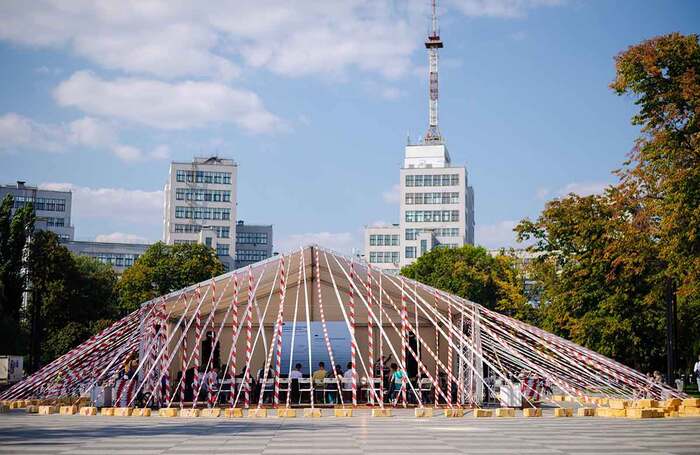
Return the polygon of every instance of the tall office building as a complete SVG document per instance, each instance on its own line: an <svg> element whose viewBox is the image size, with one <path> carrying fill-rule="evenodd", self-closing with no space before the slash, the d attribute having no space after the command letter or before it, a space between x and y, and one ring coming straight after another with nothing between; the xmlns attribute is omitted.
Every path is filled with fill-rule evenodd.
<svg viewBox="0 0 700 455"><path fill-rule="evenodd" d="M456 247L474 243L474 192L468 181L467 167L453 165L438 124L438 50L444 46L438 32L436 6L433 0L432 29L425 42L429 57L429 126L419 144L409 144L405 147L403 165L400 171L400 223L391 226L365 227L365 260L377 267L392 272L398 272L402 267L410 264L423 254L437 247Z"/></svg>
<svg viewBox="0 0 700 455"><path fill-rule="evenodd" d="M0 185L0 200L4 199L7 194L12 195L14 200L12 212L27 204L32 203L36 216L35 229L48 230L56 233L63 243L74 239L74 228L71 224L71 215L72 193L68 191L60 191L48 190L26 185L24 181L17 181L15 185Z"/></svg>
<svg viewBox="0 0 700 455"><path fill-rule="evenodd" d="M243 220L238 220L236 229L235 268L241 268L268 258L272 256L273 252L273 230L272 225L257 225L245 224Z"/></svg>
<svg viewBox="0 0 700 455"><path fill-rule="evenodd" d="M215 250L224 264L229 270L234 268L234 260L236 229L236 196L237 164L231 159L215 157L195 157L192 162L172 162L170 166L169 179L165 186L164 233L164 240L167 244L190 243L203 243Z"/></svg>

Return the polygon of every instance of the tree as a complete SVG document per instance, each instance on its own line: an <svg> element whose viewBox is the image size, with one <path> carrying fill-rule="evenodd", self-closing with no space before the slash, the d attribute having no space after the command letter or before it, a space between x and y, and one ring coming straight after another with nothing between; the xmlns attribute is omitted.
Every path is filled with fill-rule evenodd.
<svg viewBox="0 0 700 455"><path fill-rule="evenodd" d="M61 355L88 338L107 323L115 320L118 315L118 309L115 291L117 277L111 267L92 258L75 256L60 243L57 236L49 231L39 231L34 236L30 245L27 264L32 288L32 293L27 318L30 322L31 339L30 348L30 369L38 368L40 362L46 363Z"/></svg>
<svg viewBox="0 0 700 455"><path fill-rule="evenodd" d="M697 336L700 326L700 119L700 44L695 34L685 36L675 33L648 40L631 47L616 57L616 78L610 86L618 95L631 95L640 109L631 122L641 126L641 134L624 167L619 173L621 180L620 188L628 198L637 199L640 210L639 217L648 220L649 234L658 245L658 258L663 264L663 278L666 284L676 291L680 327L679 340L685 340L680 347L680 360L688 365L700 349L700 341Z"/></svg>
<svg viewBox="0 0 700 455"><path fill-rule="evenodd" d="M663 346L665 306L657 291L656 278L660 265L655 259L655 245L634 225L634 208L622 206L616 199L617 190L610 188L606 194L582 197L572 194L560 200L549 201L537 221L523 220L516 228L519 241L534 241L530 249L541 254L531 263L530 273L541 289L541 326L547 330L638 368L647 370L657 368L663 363Z"/></svg>
<svg viewBox="0 0 700 455"><path fill-rule="evenodd" d="M224 272L224 267L213 249L201 244L186 244L166 245L160 241L149 247L144 254L140 256L134 264L124 272L118 284L118 291L122 312L129 312L138 308L143 302L219 275Z"/></svg>
<svg viewBox="0 0 700 455"><path fill-rule="evenodd" d="M537 221L524 220L515 228L520 240L535 241L531 249L543 254L533 265L533 270L541 284L545 304L542 308L544 327L639 369L662 369L668 353L663 341L667 325L666 303L669 288L678 301L680 357L687 365L700 347L696 334L700 331L700 130L697 117L700 107L700 48L697 35L682 36L676 33L651 39L631 47L616 57L616 78L610 87L619 95L630 94L641 109L631 122L641 126L641 134L622 169L615 172L621 180L602 195L585 197L570 195L560 200L549 201Z"/></svg>
<svg viewBox="0 0 700 455"><path fill-rule="evenodd" d="M536 311L527 301L523 293L523 278L518 271L512 257L504 255L491 256L485 248L468 245L458 248L436 248L424 254L413 263L403 268L400 274L418 281L478 303L488 308L528 322L536 322Z"/></svg>
<svg viewBox="0 0 700 455"><path fill-rule="evenodd" d="M16 210L12 217L12 210L14 202L12 196L7 195L0 205L0 352L21 354L25 352L24 341L24 334L20 322L20 314L25 283L25 279L22 271L24 254L27 241L33 230L34 222L34 214L31 204L27 205Z"/></svg>

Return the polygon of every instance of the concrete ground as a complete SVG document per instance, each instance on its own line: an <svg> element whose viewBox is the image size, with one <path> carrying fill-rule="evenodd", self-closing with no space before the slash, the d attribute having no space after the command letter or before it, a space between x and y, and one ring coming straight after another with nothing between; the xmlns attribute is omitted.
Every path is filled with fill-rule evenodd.
<svg viewBox="0 0 700 455"><path fill-rule="evenodd" d="M218 453L249 454L368 454L379 455L402 454L440 454L455 453L478 454L513 453L522 454L590 454L613 453L617 455L648 453L653 454L700 454L700 418L646 419L638 420L589 417L553 418L549 412L543 418L497 418L475 419L470 415L458 419L441 416L422 420L415 419L411 410L395 410L392 418L370 418L368 410L356 411L356 416L349 418L324 417L320 419L298 417L294 419L255 419L134 417L70 416L26 414L23 410L13 410L7 414L0 414L0 453L25 454L37 453L96 454L122 455L129 454L199 454Z"/></svg>

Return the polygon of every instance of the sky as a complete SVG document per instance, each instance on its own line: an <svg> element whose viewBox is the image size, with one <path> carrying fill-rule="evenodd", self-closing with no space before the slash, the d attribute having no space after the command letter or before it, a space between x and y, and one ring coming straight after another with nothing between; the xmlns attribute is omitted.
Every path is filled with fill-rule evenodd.
<svg viewBox="0 0 700 455"><path fill-rule="evenodd" d="M314 242L346 253L362 247L362 226L398 222L398 178L407 136L416 142L427 127L427 57L423 44L429 25L428 0L232 1L223 2L145 1L96 2L71 0L0 1L0 183L24 180L30 185L73 190L73 223L77 240L150 242L162 239L163 190L170 160L189 161L194 156L220 155L238 162L238 218L248 223L273 224L276 252ZM591 194L616 181L611 172L620 166L639 132L629 121L636 110L633 98L617 96L607 87L614 77L614 56L631 45L664 33L700 33L700 3L694 1L656 0L444 0L439 3L440 30L445 46L440 55L440 126L454 164L466 166L475 191L476 243L491 248L517 245L511 228L523 217L536 218L547 200L570 193Z"/></svg>

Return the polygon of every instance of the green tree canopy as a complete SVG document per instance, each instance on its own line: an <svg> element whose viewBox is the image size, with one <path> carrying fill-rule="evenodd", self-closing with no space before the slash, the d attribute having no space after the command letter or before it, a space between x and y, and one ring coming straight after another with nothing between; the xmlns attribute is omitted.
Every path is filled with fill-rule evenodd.
<svg viewBox="0 0 700 455"><path fill-rule="evenodd" d="M485 248L466 245L459 248L436 248L422 255L412 264L403 268L400 274L418 281L478 303L486 307L529 322L536 322L536 311L528 302L523 293L523 277L519 274L512 257L504 255L491 256Z"/></svg>
<svg viewBox="0 0 700 455"><path fill-rule="evenodd" d="M129 312L138 308L142 303L157 297L222 274L224 270L223 265L213 249L201 244L188 244L166 245L160 241L153 245L128 269L124 272L118 284L118 290L121 307L124 312Z"/></svg>
<svg viewBox="0 0 700 455"><path fill-rule="evenodd" d="M23 256L27 242L33 230L35 219L31 204L27 205L16 210L13 217L12 212L14 201L11 195L7 195L0 204L0 352L5 353L17 354L24 353L26 340L21 328L21 314L22 298L25 286L25 280L22 274Z"/></svg>
<svg viewBox="0 0 700 455"><path fill-rule="evenodd" d="M118 309L115 291L117 276L110 266L88 257L75 256L60 243L57 236L49 231L37 231L31 242L27 264L32 285L31 302L27 316L30 326L32 343L30 349L33 367L37 367L39 360L44 363L51 361L86 339L106 324L114 321L118 315Z"/></svg>
<svg viewBox="0 0 700 455"><path fill-rule="evenodd" d="M631 122L641 126L641 134L622 169L615 172L621 180L602 195L585 197L573 195L549 202L537 221L523 220L516 228L520 239L535 242L531 249L544 254L533 265L533 272L540 281L545 303L542 308L543 325L548 329L640 369L662 369L665 363L666 291L677 289L680 358L681 364L689 365L700 346L698 335L700 328L700 126L697 115L700 110L700 46L697 35L684 36L675 33L654 38L631 47L616 57L616 78L610 86L618 95L631 95L640 109Z"/></svg>

